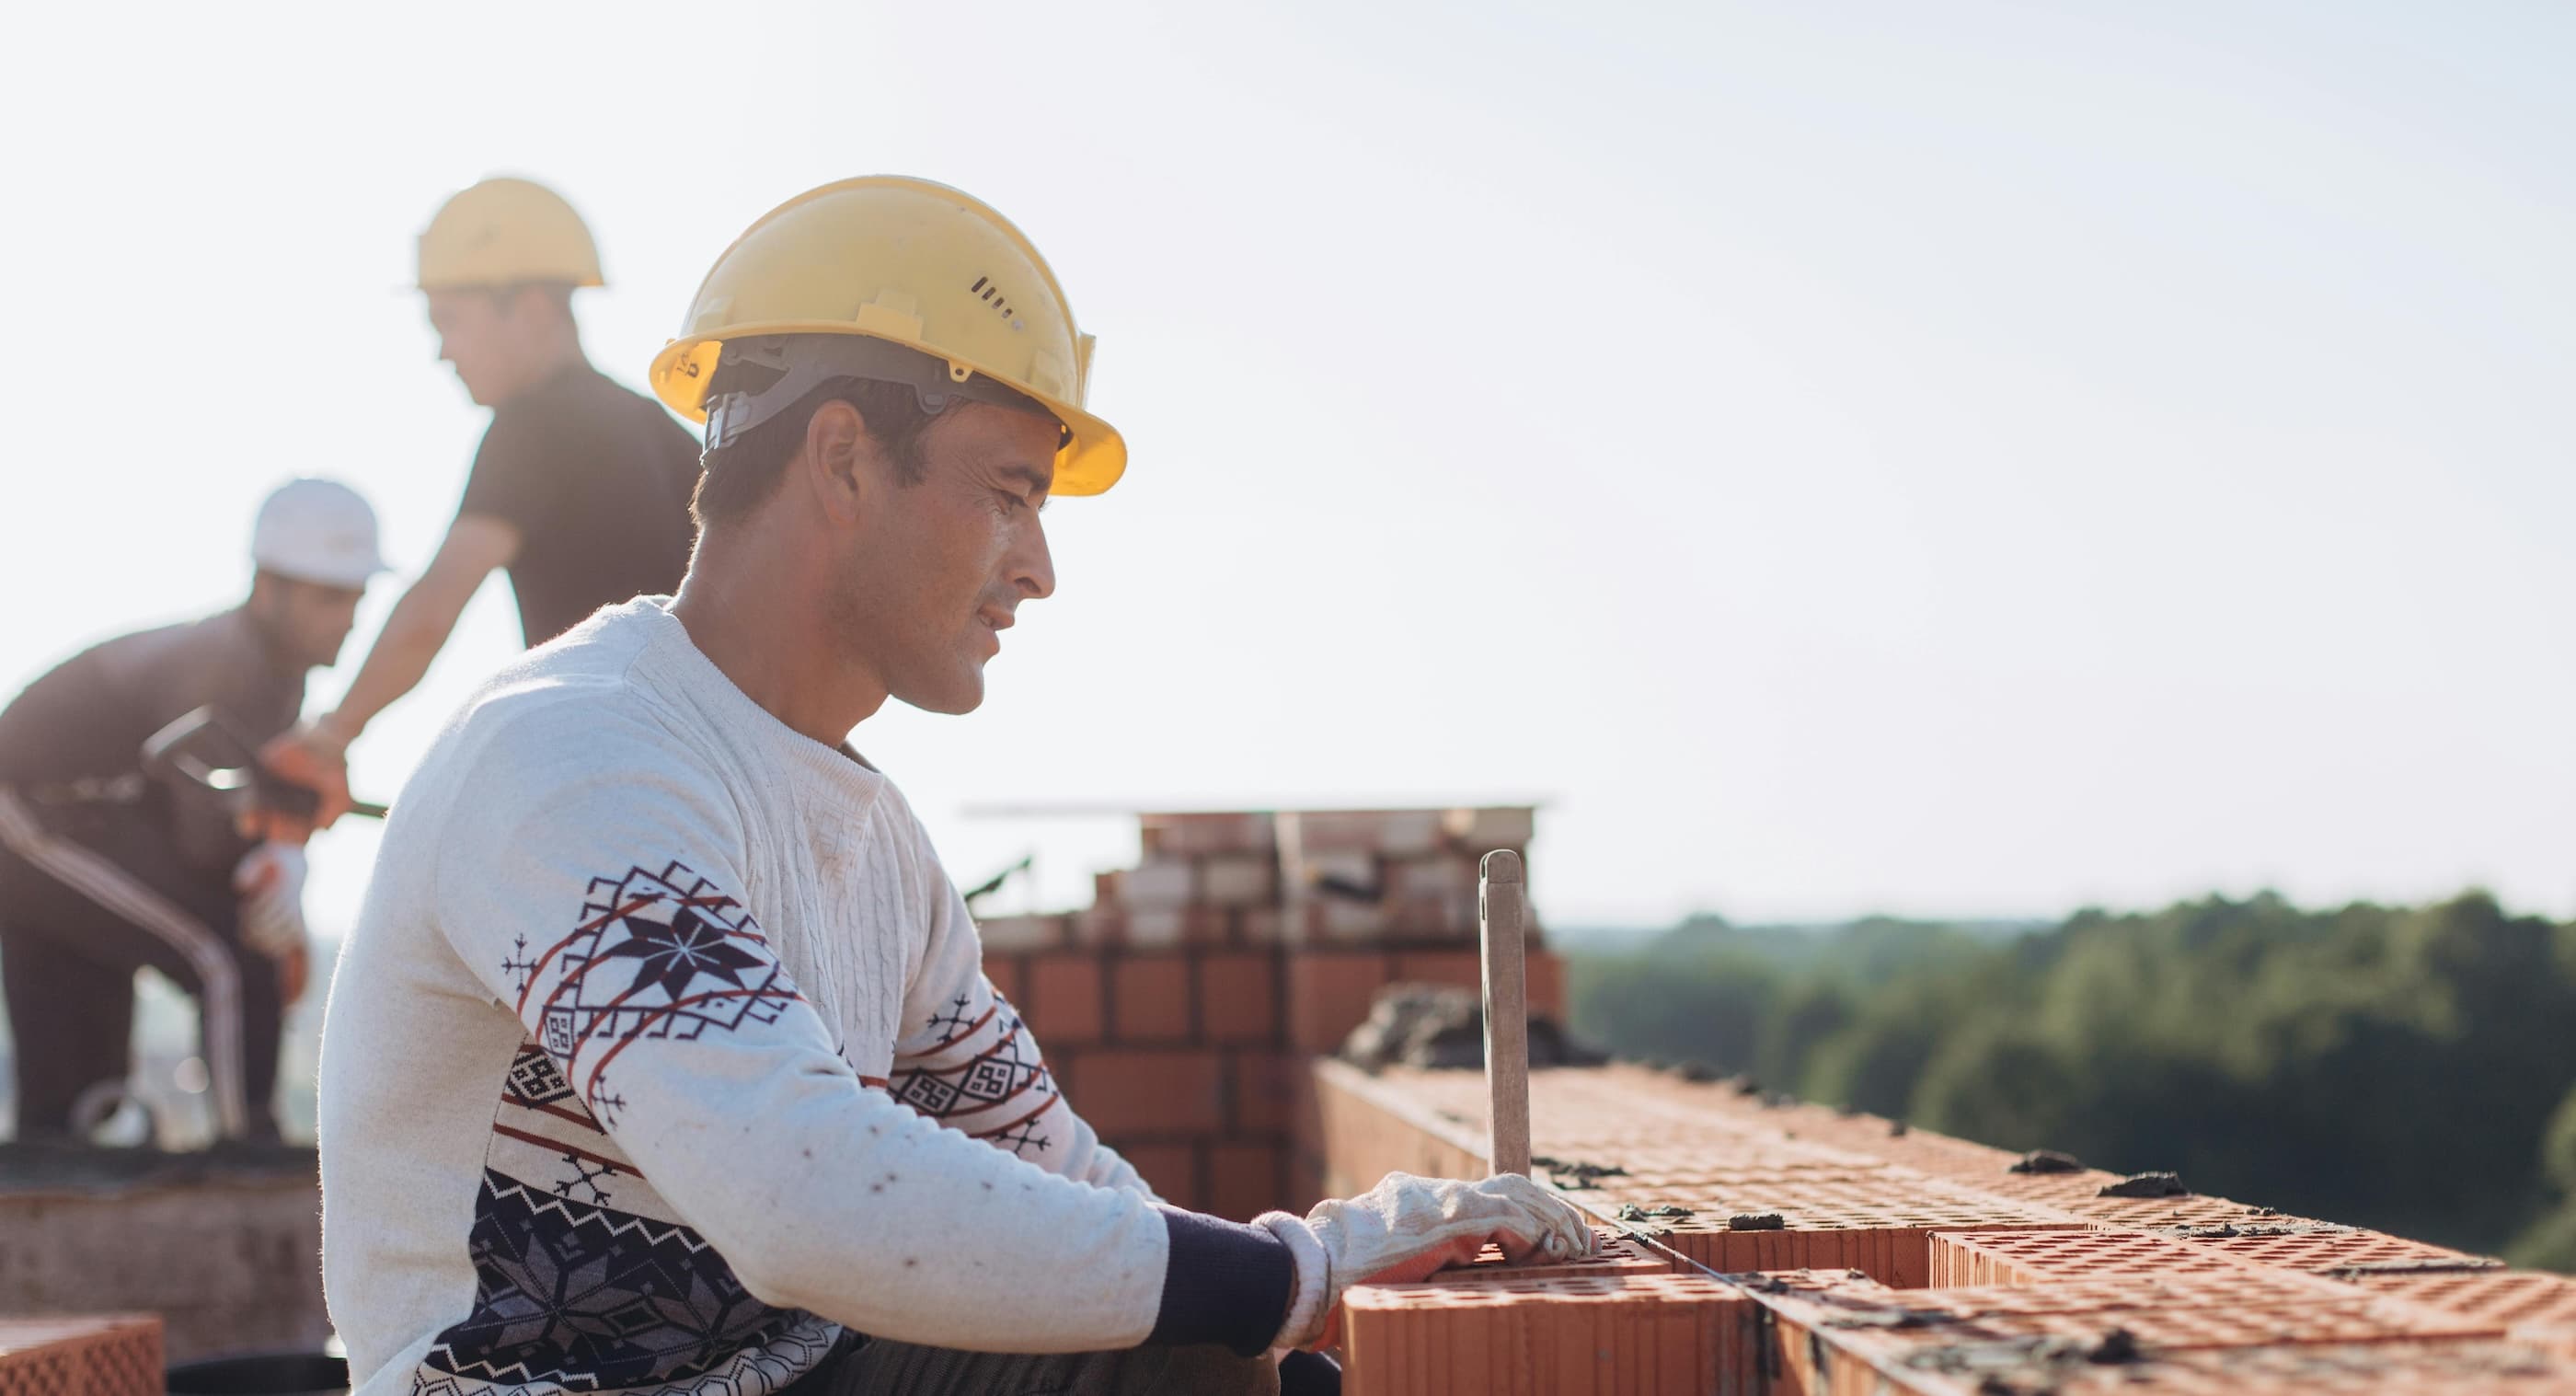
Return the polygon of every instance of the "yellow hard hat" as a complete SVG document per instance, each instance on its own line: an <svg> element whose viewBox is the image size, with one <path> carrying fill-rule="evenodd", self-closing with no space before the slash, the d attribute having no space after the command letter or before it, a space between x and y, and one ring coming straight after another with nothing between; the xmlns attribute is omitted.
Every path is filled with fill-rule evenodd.
<svg viewBox="0 0 2576 1396"><path fill-rule="evenodd" d="M604 284L597 249L589 230L567 201L543 185L519 178L495 177L481 181L450 198L418 238L418 288L424 290L482 288L541 282L593 288Z"/></svg>
<svg viewBox="0 0 2576 1396"><path fill-rule="evenodd" d="M1055 276L1033 245L997 211L956 189L909 177L869 176L818 187L763 215L720 256L696 294L681 331L652 362L649 381L665 404L693 421L708 421L708 386L727 342L782 336L838 336L822 359L851 365L928 356L935 377L967 399L986 378L1044 406L1064 428L1052 493L1096 495L1118 481L1127 454L1120 433L1084 408L1093 337L1080 332ZM851 376L904 379L902 372L858 369ZM914 354L888 355L870 341L901 346Z"/></svg>

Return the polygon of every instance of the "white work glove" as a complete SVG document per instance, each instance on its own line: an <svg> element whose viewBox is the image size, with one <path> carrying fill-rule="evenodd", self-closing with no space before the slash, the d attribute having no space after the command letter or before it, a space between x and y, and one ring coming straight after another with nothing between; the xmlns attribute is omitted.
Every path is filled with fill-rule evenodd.
<svg viewBox="0 0 2576 1396"><path fill-rule="evenodd" d="M1356 1284L1412 1282L1450 1265L1466 1264L1489 1241L1499 1245L1509 1263L1537 1257L1561 1261L1594 1254L1597 1241L1588 1217L1552 1189L1515 1174L1468 1182L1391 1173L1360 1198L1322 1201L1303 1220L1285 1212L1266 1213L1254 1220L1288 1245L1297 1266L1296 1284L1287 1319L1272 1347L1309 1347L1328 1336L1343 1291Z"/></svg>
<svg viewBox="0 0 2576 1396"><path fill-rule="evenodd" d="M300 902L308 864L302 847L278 842L264 842L255 847L237 865L231 882L239 900L241 934L245 943L273 958L285 957L304 946L307 934Z"/></svg>

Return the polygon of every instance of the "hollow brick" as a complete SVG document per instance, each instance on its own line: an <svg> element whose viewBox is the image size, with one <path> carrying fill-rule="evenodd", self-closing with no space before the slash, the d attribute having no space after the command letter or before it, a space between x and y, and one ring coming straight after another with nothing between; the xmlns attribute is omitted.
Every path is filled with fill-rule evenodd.
<svg viewBox="0 0 2576 1396"><path fill-rule="evenodd" d="M1380 952L1319 950L1291 954L1288 960L1290 1044L1301 1050L1326 1056L1338 1050L1345 1037L1367 1017L1377 991L1390 980L1391 958Z"/></svg>
<svg viewBox="0 0 2576 1396"><path fill-rule="evenodd" d="M1218 951L1205 954L1197 963L1197 996L1202 1034L1206 1041L1225 1044L1268 1044L1279 1039L1279 957L1267 951Z"/></svg>
<svg viewBox="0 0 2576 1396"><path fill-rule="evenodd" d="M1013 1000L1043 1047L1082 1045L1101 1041L1105 1029L1104 978L1101 960L1091 953L1071 951L1027 956L1023 997Z"/></svg>
<svg viewBox="0 0 2576 1396"><path fill-rule="evenodd" d="M1175 1044L1191 1040L1193 1011L1189 961L1176 954L1138 954L1110 961L1110 1040L1120 1043Z"/></svg>
<svg viewBox="0 0 2576 1396"><path fill-rule="evenodd" d="M1083 1053L1073 1064L1065 1085L1067 1102L1102 1136L1110 1138L1180 1134L1215 1135L1223 1126L1223 1087L1221 1063L1215 1053L1197 1049L1100 1048Z"/></svg>

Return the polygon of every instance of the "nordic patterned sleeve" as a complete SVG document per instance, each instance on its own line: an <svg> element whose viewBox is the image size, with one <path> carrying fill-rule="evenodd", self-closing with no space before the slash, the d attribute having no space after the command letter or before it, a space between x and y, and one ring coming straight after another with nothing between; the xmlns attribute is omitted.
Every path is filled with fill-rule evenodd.
<svg viewBox="0 0 2576 1396"><path fill-rule="evenodd" d="M965 981L907 1002L907 1035L898 1041L889 1089L896 1099L947 1128L958 1130L1048 1170L1101 1187L1120 1188L1156 1198L1149 1185L1070 1108L1020 1013L977 968Z"/></svg>
<svg viewBox="0 0 2576 1396"><path fill-rule="evenodd" d="M728 798L701 769L642 735L631 740L593 731L482 761L438 852L439 926L454 952L521 1023L563 1084L667 1208L722 1255L744 1287L768 1303L812 1312L871 1334L945 1346L1020 1352L1074 1351L1135 1344L1156 1325L1169 1243L1163 1218L1143 1197L1082 1186L950 1131L860 1081L742 903L741 831Z"/></svg>
<svg viewBox="0 0 2576 1396"><path fill-rule="evenodd" d="M959 893L945 875L926 879L930 931L924 964L906 998L903 1031L897 1042L889 1090L899 1100L942 1124L1004 1149L1050 1171L1100 1187L1159 1197L1130 1164L1105 1144L1067 1102L1023 1017L983 974L979 935ZM927 835L915 821L911 832L925 866L938 867Z"/></svg>

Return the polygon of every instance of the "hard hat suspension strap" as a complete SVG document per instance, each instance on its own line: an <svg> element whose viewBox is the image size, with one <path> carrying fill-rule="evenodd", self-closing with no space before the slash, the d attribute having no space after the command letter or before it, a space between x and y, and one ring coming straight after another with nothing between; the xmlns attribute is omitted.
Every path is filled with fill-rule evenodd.
<svg viewBox="0 0 2576 1396"><path fill-rule="evenodd" d="M1039 403L1002 383L906 346L864 335L814 334L765 336L727 341L722 347L719 374L729 389L709 396L705 448L712 453L831 382L853 378L912 387L924 415L936 416L961 402L976 402L1054 419Z"/></svg>

